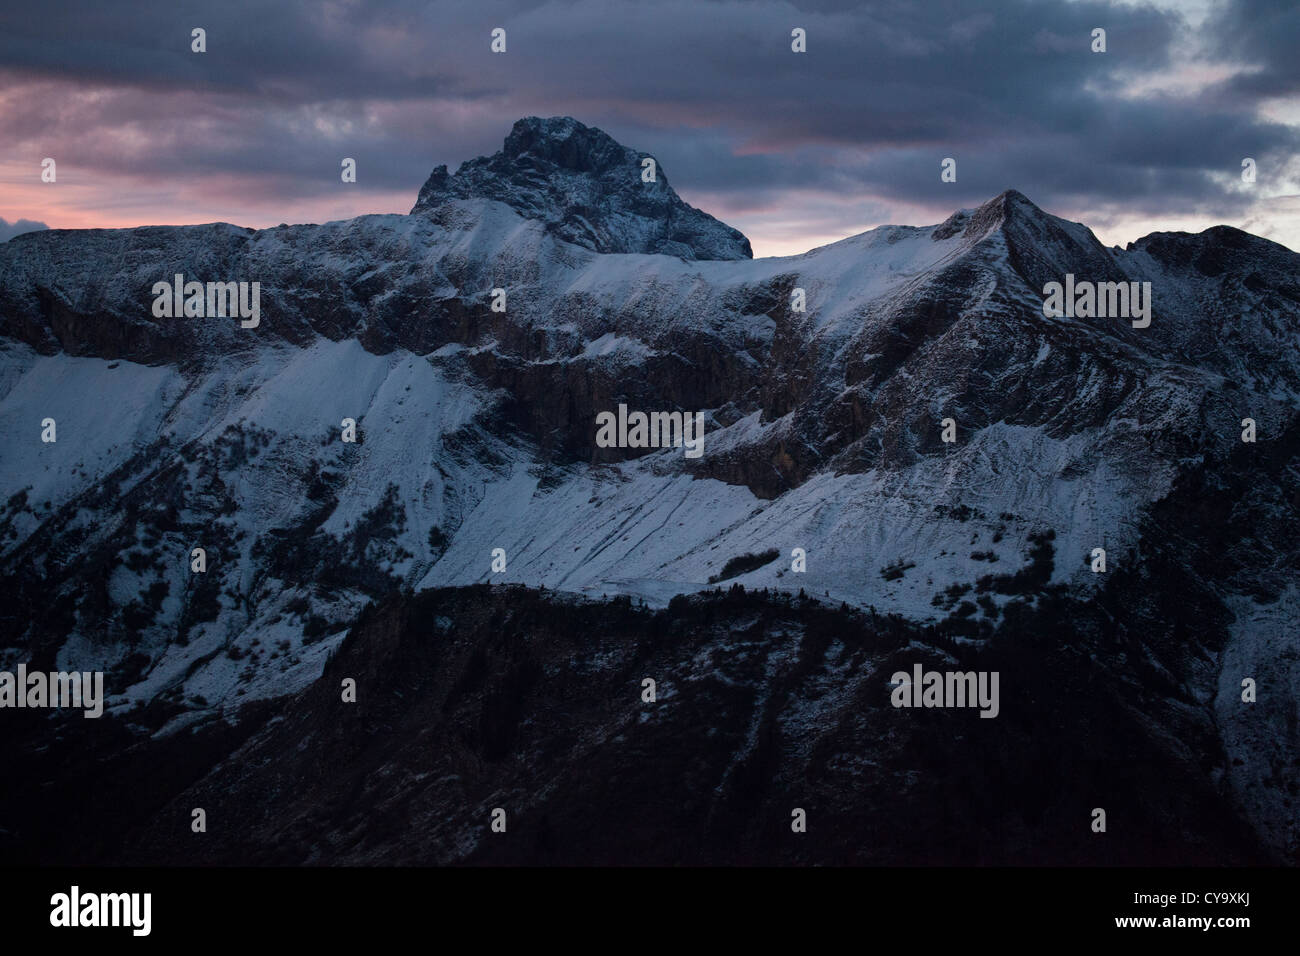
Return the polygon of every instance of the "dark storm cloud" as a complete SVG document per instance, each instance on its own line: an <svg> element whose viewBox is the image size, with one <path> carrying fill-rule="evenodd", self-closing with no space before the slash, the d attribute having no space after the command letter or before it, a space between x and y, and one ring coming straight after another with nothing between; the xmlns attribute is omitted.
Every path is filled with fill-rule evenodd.
<svg viewBox="0 0 1300 956"><path fill-rule="evenodd" d="M1300 5L1293 0L1235 0L1216 13L1206 25L1207 34L1215 39L1221 52L1236 58L1252 68L1224 83L1225 88L1247 101L1260 96L1292 96L1300 94Z"/></svg>
<svg viewBox="0 0 1300 956"><path fill-rule="evenodd" d="M380 97L423 96L455 83L454 76L441 80L434 56L415 56L396 61L389 55L403 46L417 53L434 53L431 36L414 31L427 4L278 2L146 2L105 4L100 0L74 0L52 4L14 4L0 11L0 63L34 73L104 84L165 90L176 89L242 91L276 98L284 102L326 100L362 91ZM209 54L191 53L191 29L204 28Z"/></svg>
<svg viewBox="0 0 1300 956"><path fill-rule="evenodd" d="M1240 212L1246 202L1231 185L1244 155L1275 169L1297 153L1297 128L1257 117L1250 98L1296 91L1300 15L1293 3L1237 0L1209 19L1198 36L1170 9L1089 2L942 0L935 2L703 2L699 0L439 3L249 3L104 4L89 0L50 7L30 5L0 11L0 70L14 94L0 100L0 138L24 157L61 154L90 169L155 178L226 176L248 197L313 196L337 189L340 157L357 158L360 190L415 191L433 166L496 150L513 120L524 115L570 114L656 156L678 190L728 197L728 208L759 207L788 190L875 196L928 206L970 205L1013 185L1046 207L1124 204L1135 210ZM1182 69L1188 39L1210 54L1245 64L1242 74L1172 92L1140 93L1145 79ZM489 31L497 25L508 29L508 54L489 53ZM808 54L790 53L790 30L797 25L808 31ZM958 159L958 184L940 184L939 161ZM190 29L206 29L208 53L190 53ZM1093 27L1107 30L1107 53L1089 52Z"/></svg>

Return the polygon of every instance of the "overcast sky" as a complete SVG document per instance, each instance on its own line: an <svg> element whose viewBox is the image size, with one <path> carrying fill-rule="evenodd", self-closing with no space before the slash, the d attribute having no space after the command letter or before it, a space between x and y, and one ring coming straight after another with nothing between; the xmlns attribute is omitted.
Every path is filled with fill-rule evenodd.
<svg viewBox="0 0 1300 956"><path fill-rule="evenodd" d="M416 2L27 2L0 0L0 240L22 219L58 228L228 221L257 227L409 210L431 168L495 152L516 118L568 114L654 156L683 198L747 233L758 256L794 253L885 223L929 224L1014 186L1047 211L1086 223L1107 243L1125 243L1151 231L1231 224L1300 249L1300 2L1293 0L1136 3L938 0L856 3L833 0L632 0ZM340 182L340 159L357 159L358 183ZM507 53L489 51L492 28L507 30ZM1257 182L1243 184L1240 163L1248 156L1257 162ZM57 161L57 184L39 181L44 157ZM790 32L807 30L807 54L791 53ZM944 157L957 160L957 183L939 181ZM206 29L207 53L190 52L193 27ZM1090 52L1095 27L1106 29L1107 53Z"/></svg>

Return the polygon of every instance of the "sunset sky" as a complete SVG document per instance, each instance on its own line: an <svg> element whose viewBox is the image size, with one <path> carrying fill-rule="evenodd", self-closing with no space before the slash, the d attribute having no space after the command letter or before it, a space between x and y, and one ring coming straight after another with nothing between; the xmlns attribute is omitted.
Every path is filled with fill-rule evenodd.
<svg viewBox="0 0 1300 956"><path fill-rule="evenodd" d="M681 197L745 232L758 256L796 253L886 223L928 224L1015 187L1049 212L1086 223L1107 243L1125 243L1152 231L1234 225L1300 250L1300 10L1295 0L1162 3L1036 2L1032 0L865 3L799 0L362 3L4 2L0 14L0 240L21 220L68 228L227 221L257 227L409 210L430 169L497 151L516 118L567 114L653 156ZM357 159L358 182L340 182L341 158ZM793 27L807 30L807 54L790 52ZM944 157L957 159L957 183L939 181ZM1243 184L1240 163L1248 156L1257 162L1257 182ZM507 53L490 52L490 32L507 29ZM207 53L190 52L193 27L206 29ZM41 183L41 159L57 161L57 183ZM1089 51L1094 27L1106 29L1107 53Z"/></svg>

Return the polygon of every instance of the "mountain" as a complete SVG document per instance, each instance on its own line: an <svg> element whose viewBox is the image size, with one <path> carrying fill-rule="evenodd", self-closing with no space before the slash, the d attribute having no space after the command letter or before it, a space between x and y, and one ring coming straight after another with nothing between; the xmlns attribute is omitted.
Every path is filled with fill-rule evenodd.
<svg viewBox="0 0 1300 956"><path fill-rule="evenodd" d="M663 254L689 259L752 259L749 241L739 232L680 200L655 162L654 178L647 182L640 176L629 176L629 171L643 171L643 163L653 158L620 145L606 133L566 117L545 119L530 117L516 122L500 153L466 162L451 176L444 165L435 169L420 191L411 215L427 214L436 218L449 200L491 199L505 204L527 220L544 223L548 232L562 240L597 252Z"/></svg>
<svg viewBox="0 0 1300 956"><path fill-rule="evenodd" d="M889 654L840 651L833 629L889 626L911 650L951 661L985 653L1037 684L1017 724L980 746L1047 759L1067 740L1090 756L1086 777L1159 831L1127 860L1221 859L1233 842L1246 858L1296 861L1298 583L1300 255L1235 229L1153 234L1120 250L1010 191L930 227L885 226L797 256L753 260L745 237L679 200L662 171L644 183L640 154L569 118L517 122L500 153L432 174L411 213L255 231L228 225L36 232L0 244L0 426L10 449L0 463L0 568L9 598L0 621L0 664L105 670L111 698L99 765L110 774L183 744L206 756L158 790L156 811L198 792L225 794L241 816L254 813L254 794L293 783L233 769L230 759L278 767L338 700L332 654L382 682L437 663L412 643L453 623L463 691L435 681L449 708L436 719L411 697L375 726L432 726L465 749L449 775L494 759L526 764L541 788L595 756L560 746L562 733L604 743L591 772L628 773L612 744L630 733L624 711L563 718L534 692L538 673L578 694L608 694L604 666L631 680L635 648L611 645L604 665L571 641L595 632L590 619L568 636L546 620L609 614L636 640L713 615L667 667L678 683L699 681L744 638L766 661L761 672L719 674L748 688L744 706L708 698L746 726L696 768L701 794L754 760L741 790L775 786L794 770L831 794L882 790L907 779L917 808L938 812L943 768L908 777L947 730L937 724L898 753L891 774L829 772L886 745L847 714L888 698ZM260 324L244 329L236 318L155 318L152 287L178 273L190 280L260 283ZM596 417L619 408L704 413L704 453L601 447ZM1151 283L1151 325L1120 318L1044 317L1044 285L1071 275L1085 281ZM1025 812L1004 862L1034 858L1034 834L1070 820L1064 775ZM366 755L409 776L410 800L456 817L410 749ZM759 854L752 832L726 830L724 807L704 801L714 861ZM800 591L848 616L809 637ZM941 834L926 828L898 859L942 860ZM1044 844L1079 862L1107 852L1062 838ZM28 745L38 779L50 729L34 724ZM1232 819L1192 847L1185 821ZM405 623L368 642L378 605ZM375 833L376 848L339 859L406 858ZM501 627L531 648L518 662L498 643ZM785 667L810 669L765 705ZM544 601L525 624L507 624L517 603ZM1133 761L1185 782L1172 795ZM669 726L709 720L699 700ZM478 860L473 840L436 861ZM140 838L164 859L176 846L157 834ZM1242 678L1259 682L1258 702L1241 702ZM0 808L39 803L19 787ZM527 710L498 712L519 686ZM268 858L272 842L226 850ZM750 594L729 603L712 590L718 584ZM206 550L206 572L190 571L194 547ZM57 421L58 441L41 442L44 419ZM755 802L744 813L777 815L780 805ZM1241 441L1244 418L1255 420L1258 442ZM1106 549L1106 572L1092 572L1093 549ZM807 572L792 570L793 549L807 552ZM355 444L340 439L347 418L358 423ZM786 639L813 650L776 654Z"/></svg>

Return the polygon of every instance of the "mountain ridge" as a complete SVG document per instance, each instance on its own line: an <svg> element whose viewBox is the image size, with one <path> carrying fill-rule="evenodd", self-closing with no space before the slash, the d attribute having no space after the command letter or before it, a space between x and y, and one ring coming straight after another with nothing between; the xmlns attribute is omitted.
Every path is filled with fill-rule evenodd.
<svg viewBox="0 0 1300 956"><path fill-rule="evenodd" d="M779 553L733 578L743 588L817 595L980 648L1026 614L1099 601L1111 578L1129 582L1158 561L1158 570L1096 629L1140 662L1150 687L1181 687L1228 756L1204 758L1280 853L1297 832L1281 822L1293 772L1277 760L1298 740L1285 700L1261 698L1258 710L1278 741L1267 772L1230 763L1262 745L1233 708L1236 670L1255 666L1283 685L1294 679L1297 544L1289 536L1300 384L1300 255L1232 230L1155 234L1124 249L1103 247L1085 227L1051 216L1013 189L931 227L885 226L793 257L706 259L675 254L595 251L607 240L630 248L665 238L633 214L627 234L602 237L640 186L640 154L539 148L525 128L511 149L542 164L620 169L609 218L576 226L542 184L509 176L475 196L491 158L434 184L417 212L254 231L227 225L29 233L0 246L0 428L9 450L0 462L0 576L12 597L0 621L0 666L22 659L105 669L111 712L124 721L164 704L169 719L146 733L161 736L311 687L365 608L396 593L503 583L667 605L678 595L702 594L734 559ZM188 279L261 282L261 325L243 330L236 319L154 318L150 287L179 271ZM1064 276L1152 282L1153 323L1043 316L1042 284ZM595 416L618 407L704 414L705 454L599 447ZM1225 494L1252 534L1198 515L1222 555L1165 553L1198 495ZM1178 593L1201 614L1178 622L1153 593ZM207 572L190 572L191 548L206 548ZM58 421L57 443L39 441L43 419ZM1243 418L1257 422L1258 445L1241 442ZM341 441L342 420L356 421L359 442ZM1106 549L1109 572L1090 569L1096 547ZM508 571L491 571L494 548L508 553ZM807 552L807 571L791 569L793 548ZM492 309L494 288L506 291L505 312ZM713 241L736 241L697 219Z"/></svg>

